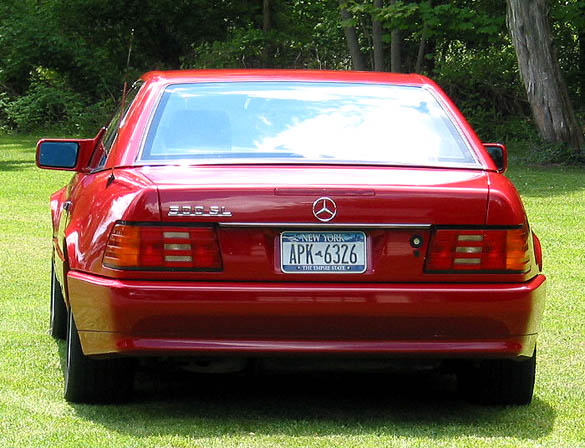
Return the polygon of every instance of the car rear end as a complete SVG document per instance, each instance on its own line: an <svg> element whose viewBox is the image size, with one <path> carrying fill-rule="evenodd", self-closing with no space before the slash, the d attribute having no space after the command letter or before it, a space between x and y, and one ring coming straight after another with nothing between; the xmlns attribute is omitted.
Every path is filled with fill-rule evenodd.
<svg viewBox="0 0 585 448"><path fill-rule="evenodd" d="M540 245L530 227L516 189L495 168L471 136L472 132L436 86L411 80L397 90L385 91L386 85L361 83L269 82L260 88L249 82L193 84L169 81L161 92L134 166L114 168L117 187L132 189L137 176L153 196L148 209L132 206L118 209L86 231L100 233L92 242L93 256L79 259L67 275L68 294L84 355L90 359L164 356L261 358L277 356L360 357L446 361L457 367L462 387L473 398L504 403L528 403L532 395L536 341L545 292ZM137 192L131 203L140 203L143 193Z"/></svg>
<svg viewBox="0 0 585 448"><path fill-rule="evenodd" d="M122 353L164 354L166 350L193 353L323 352L459 356L529 356L534 348L544 278L539 275L532 234L524 221L511 226L486 225L488 173L441 173L406 168L403 173L378 171L380 177L420 177L416 188L399 185L375 185L376 169L363 174L340 168L339 179L351 178L354 183L310 189L291 186L296 176L317 178L329 169L272 167L275 177L287 178L287 186L277 186L276 179L260 180L262 175L257 168L240 168L236 185L227 186L235 171L216 167L205 169L183 168L185 178L198 178L201 185L177 186L180 171L166 167L148 170L152 179L174 173L169 185L157 178L163 221L118 220L111 229L99 274L69 271L69 285L73 306L86 318L78 323L82 336L100 344L83 344L87 354ZM332 223L318 222L313 213L316 199L327 197L337 210ZM467 202L468 224L448 224L460 213L452 205ZM223 184L221 192L205 184L212 181ZM256 179L252 187L241 182L245 176ZM210 215L214 209L223 210L223 216Z"/></svg>

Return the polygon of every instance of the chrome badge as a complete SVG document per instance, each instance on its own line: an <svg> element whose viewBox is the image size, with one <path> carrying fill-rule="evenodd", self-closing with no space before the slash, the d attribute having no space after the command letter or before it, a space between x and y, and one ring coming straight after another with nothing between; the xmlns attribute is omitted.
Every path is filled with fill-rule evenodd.
<svg viewBox="0 0 585 448"><path fill-rule="evenodd" d="M319 197L313 204L313 213L315 217L319 220L323 222L327 222L333 219L336 215L337 211L337 207L335 202L331 198L327 197Z"/></svg>
<svg viewBox="0 0 585 448"><path fill-rule="evenodd" d="M220 206L212 205L207 208L204 206L198 205L192 206L188 206L170 205L168 213L168 217L197 217L195 216L213 217L217 216L222 217L227 217L232 216L231 211L226 210L226 206Z"/></svg>

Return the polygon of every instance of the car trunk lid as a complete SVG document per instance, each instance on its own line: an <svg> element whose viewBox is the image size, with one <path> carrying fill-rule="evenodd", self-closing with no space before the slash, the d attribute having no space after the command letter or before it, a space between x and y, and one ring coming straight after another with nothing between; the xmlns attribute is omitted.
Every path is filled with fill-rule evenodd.
<svg viewBox="0 0 585 448"><path fill-rule="evenodd" d="M175 225L193 225L206 223L217 228L223 263L221 280L288 281L343 281L360 282L383 281L419 281L423 279L424 260L432 226L485 226L488 191L488 176L482 170L353 166L224 166L146 167L140 168L158 187L163 222ZM285 271L282 250L290 257L290 249L285 243L298 234L309 240L325 234L333 238L359 238L358 234L364 234L365 256L363 269L332 272L305 271L295 274ZM218 277L218 273L193 273L194 278ZM328 211L318 214L325 207Z"/></svg>

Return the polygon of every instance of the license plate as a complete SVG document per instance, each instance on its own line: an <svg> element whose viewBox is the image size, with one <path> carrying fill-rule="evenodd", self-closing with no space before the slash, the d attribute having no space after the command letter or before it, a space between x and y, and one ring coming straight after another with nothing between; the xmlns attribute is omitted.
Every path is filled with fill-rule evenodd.
<svg viewBox="0 0 585 448"><path fill-rule="evenodd" d="M281 271L287 273L363 273L366 269L366 238L364 232L281 232Z"/></svg>

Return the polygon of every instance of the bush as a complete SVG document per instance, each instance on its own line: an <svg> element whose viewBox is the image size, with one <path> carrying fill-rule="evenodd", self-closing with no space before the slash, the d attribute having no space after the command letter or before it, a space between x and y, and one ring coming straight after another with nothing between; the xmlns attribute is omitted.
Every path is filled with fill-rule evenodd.
<svg viewBox="0 0 585 448"><path fill-rule="evenodd" d="M107 98L84 108L77 116L76 123L73 124L73 129L77 134L89 137L93 137L101 127L106 126L112 118L113 114L117 109L118 105L112 98Z"/></svg>
<svg viewBox="0 0 585 448"><path fill-rule="evenodd" d="M0 91L0 135L9 132L9 127L7 121L6 109L10 101L8 94L5 92Z"/></svg>
<svg viewBox="0 0 585 448"><path fill-rule="evenodd" d="M55 72L38 67L32 75L31 83L25 94L17 98L9 99L5 93L0 96L0 125L6 130L11 129L24 133L30 133L40 131L62 134L74 134L93 133L106 122L107 116L114 108L111 100L101 101L94 105L88 105L88 101L82 96L71 89L64 78Z"/></svg>
<svg viewBox="0 0 585 448"><path fill-rule="evenodd" d="M243 68L260 67L264 65L265 49L268 42L262 30L255 29L236 30L231 37L231 38L225 41L205 42L193 45L191 54L182 59L182 68L189 68L193 67L218 69L227 68Z"/></svg>
<svg viewBox="0 0 585 448"><path fill-rule="evenodd" d="M460 108L483 141L538 140L535 128L530 119L530 110L517 68L516 55L510 43L501 48L493 47L478 50L467 48L463 43L453 42L446 51L436 67L437 81Z"/></svg>

